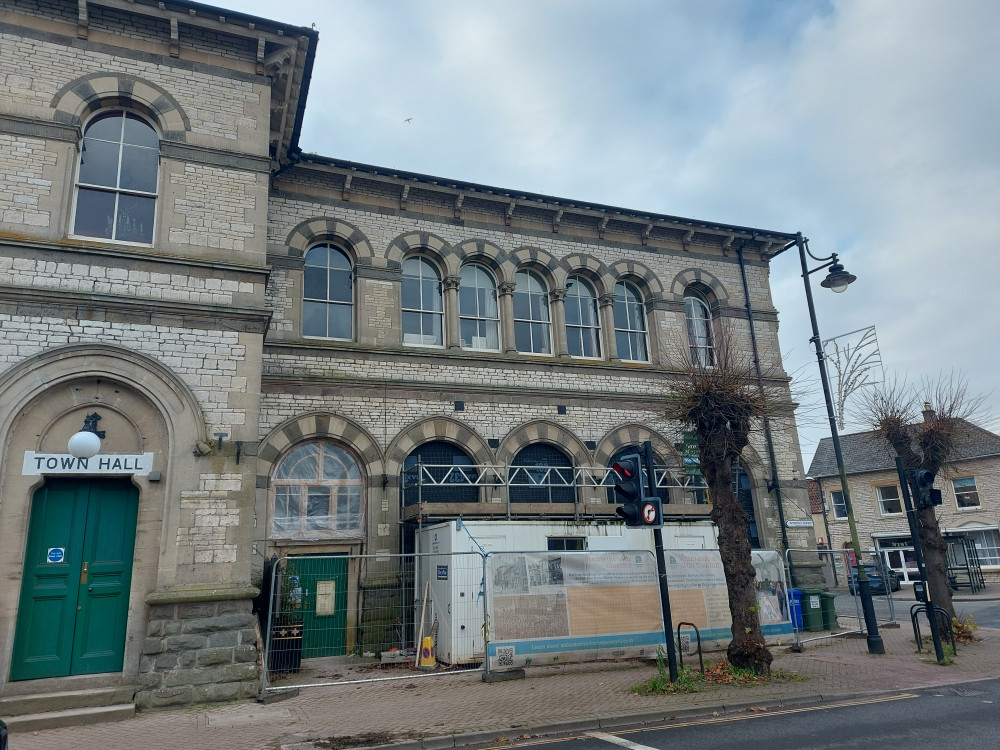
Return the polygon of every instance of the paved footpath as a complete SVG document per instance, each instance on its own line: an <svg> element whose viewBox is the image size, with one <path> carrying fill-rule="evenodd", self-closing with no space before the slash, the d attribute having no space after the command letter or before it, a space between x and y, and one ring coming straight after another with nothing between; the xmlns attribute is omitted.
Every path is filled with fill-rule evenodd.
<svg viewBox="0 0 1000 750"><path fill-rule="evenodd" d="M655 674L655 668L640 663L530 667L524 680L484 684L478 672L429 674L417 678L306 688L296 697L265 705L248 702L221 706L144 712L125 722L36 732L11 736L11 750L302 750L331 746L315 741L334 736L355 739L338 746L366 746L410 741L410 747L431 750L549 733L585 730L664 720L677 716L742 711L790 703L827 701L845 697L1000 677L1000 629L979 629L980 642L960 645L951 665L937 665L927 650L916 653L909 626L881 629L887 653L882 656L869 656L865 639L840 637L807 642L803 653L794 653L785 646L776 647L773 667L798 679L748 687L708 686L703 692L661 696L636 696L629 689Z"/></svg>

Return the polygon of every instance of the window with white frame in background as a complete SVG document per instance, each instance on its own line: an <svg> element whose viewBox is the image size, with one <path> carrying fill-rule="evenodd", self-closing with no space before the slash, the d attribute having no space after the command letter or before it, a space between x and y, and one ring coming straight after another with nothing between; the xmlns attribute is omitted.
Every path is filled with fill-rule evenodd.
<svg viewBox="0 0 1000 750"><path fill-rule="evenodd" d="M836 519L845 519L848 517L846 503L843 492L841 491L832 491L830 494L832 506L833 518Z"/></svg>
<svg viewBox="0 0 1000 750"><path fill-rule="evenodd" d="M980 508L980 502L977 485L974 477L955 478L952 481L957 503L958 509Z"/></svg>
<svg viewBox="0 0 1000 750"><path fill-rule="evenodd" d="M156 130L137 114L123 110L107 110L99 113L86 124L80 150L74 228L74 235L131 243L152 244L158 183L159 139Z"/></svg>
<svg viewBox="0 0 1000 750"><path fill-rule="evenodd" d="M902 512L902 506L898 487L894 485L885 485L876 488L880 508L880 512L884 515L898 514Z"/></svg>
<svg viewBox="0 0 1000 750"><path fill-rule="evenodd" d="M975 543L976 548L981 566L1000 566L1000 532L996 529L982 529L978 530L963 531L964 534Z"/></svg>

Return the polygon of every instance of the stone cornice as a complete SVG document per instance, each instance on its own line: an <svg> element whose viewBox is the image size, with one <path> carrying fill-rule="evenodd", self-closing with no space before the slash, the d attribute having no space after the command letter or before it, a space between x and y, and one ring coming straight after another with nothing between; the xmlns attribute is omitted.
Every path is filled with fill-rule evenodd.
<svg viewBox="0 0 1000 750"><path fill-rule="evenodd" d="M0 132L29 137L77 143L82 136L79 127L60 123L48 122L14 115L0 114Z"/></svg>
<svg viewBox="0 0 1000 750"><path fill-rule="evenodd" d="M179 301L147 300L103 294L40 290L21 287L0 286L0 310L11 315L88 320L114 320L146 325L160 325L165 320L170 320L172 325L208 330L222 330L261 334L267 332L272 312L260 309L235 307L230 305L209 305Z"/></svg>

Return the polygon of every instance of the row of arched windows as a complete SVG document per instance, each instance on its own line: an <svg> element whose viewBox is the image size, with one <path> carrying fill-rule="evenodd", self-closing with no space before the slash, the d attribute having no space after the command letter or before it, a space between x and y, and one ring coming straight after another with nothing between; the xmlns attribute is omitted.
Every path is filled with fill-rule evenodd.
<svg viewBox="0 0 1000 750"><path fill-rule="evenodd" d="M518 270L514 277L511 321L503 322L497 282L489 269L473 262L462 267L459 280L458 299L459 338L462 349L500 352L502 346L501 325L512 325L514 345L519 353L549 355L554 354L550 302L550 292L542 276L529 269ZM351 341L353 334L353 278L351 261L346 251L333 244L323 243L306 252L303 309L303 336ZM439 269L428 257L412 255L402 263L401 305L403 344L432 347L445 345L445 309L442 278ZM564 300L566 346L569 356L584 358L603 357L598 295L593 285L582 275L572 275L567 281ZM614 335L618 359L644 362L650 360L645 302L639 289L625 280L615 284L613 307ZM711 314L707 300L693 291L684 299L692 361L702 365L713 365Z"/></svg>
<svg viewBox="0 0 1000 750"><path fill-rule="evenodd" d="M364 533L362 496L364 481L359 465L349 453L330 441L316 441L297 445L279 462L272 478L273 498L271 532L272 538L357 538ZM480 501L480 487L475 486L474 461L464 449L450 442L435 440L423 444L411 452L404 462L400 479L401 501L404 507L427 503L475 503ZM512 459L509 468L512 478L508 491L510 503L573 503L576 495L572 460L556 447L545 443L533 443L522 448ZM741 468L736 475L734 488L747 515L752 546L759 547L759 541L749 477ZM688 502L707 503L704 484L699 475L693 486L684 491L690 495ZM635 446L626 446L615 453L609 463L637 450ZM672 490L662 488L657 493L664 503L670 503ZM609 486L607 492L608 503L618 502ZM657 467L667 467L661 460L656 459Z"/></svg>

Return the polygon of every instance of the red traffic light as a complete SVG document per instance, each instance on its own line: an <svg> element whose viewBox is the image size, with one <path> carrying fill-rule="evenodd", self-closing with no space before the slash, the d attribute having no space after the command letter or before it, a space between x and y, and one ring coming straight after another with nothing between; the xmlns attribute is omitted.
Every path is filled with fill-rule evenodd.
<svg viewBox="0 0 1000 750"><path fill-rule="evenodd" d="M614 489L616 498L619 502L628 503L634 502L642 497L642 482L640 458L638 454L631 454L620 458L611 465L614 473Z"/></svg>

